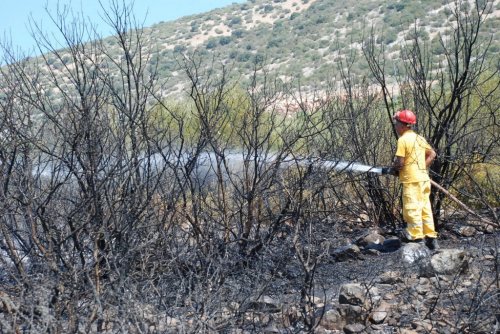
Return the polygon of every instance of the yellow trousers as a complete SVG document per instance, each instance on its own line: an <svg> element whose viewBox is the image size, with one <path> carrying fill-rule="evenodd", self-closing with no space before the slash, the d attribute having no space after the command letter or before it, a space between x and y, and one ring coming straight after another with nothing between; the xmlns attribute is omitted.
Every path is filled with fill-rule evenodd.
<svg viewBox="0 0 500 334"><path fill-rule="evenodd" d="M429 196L431 187L430 181L422 181L424 182L403 183L403 217L407 225L407 236L410 240L421 239L425 237L436 238L437 234L434 224L431 205Z"/></svg>

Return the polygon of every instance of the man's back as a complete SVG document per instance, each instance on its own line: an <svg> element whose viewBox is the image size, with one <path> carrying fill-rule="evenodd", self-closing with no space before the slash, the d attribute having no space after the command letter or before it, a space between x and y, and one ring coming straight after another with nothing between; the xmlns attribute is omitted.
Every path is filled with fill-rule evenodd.
<svg viewBox="0 0 500 334"><path fill-rule="evenodd" d="M399 173L400 182L404 183L425 181L429 180L429 178L425 162L425 154L426 150L432 149L425 139L421 136L417 134L412 130L406 130L398 140L397 147L396 156L404 158L404 164Z"/></svg>

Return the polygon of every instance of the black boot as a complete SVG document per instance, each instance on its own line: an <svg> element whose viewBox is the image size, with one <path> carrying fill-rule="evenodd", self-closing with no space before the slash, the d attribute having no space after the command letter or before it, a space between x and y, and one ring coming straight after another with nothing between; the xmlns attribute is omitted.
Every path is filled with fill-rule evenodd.
<svg viewBox="0 0 500 334"><path fill-rule="evenodd" d="M426 237L425 240L425 245L431 250L438 250L440 248L438 243L437 238L432 238Z"/></svg>

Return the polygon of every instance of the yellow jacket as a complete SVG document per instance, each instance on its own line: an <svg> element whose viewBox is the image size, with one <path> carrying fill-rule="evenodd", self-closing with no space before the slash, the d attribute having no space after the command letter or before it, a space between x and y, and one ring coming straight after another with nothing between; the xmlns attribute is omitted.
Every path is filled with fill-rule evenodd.
<svg viewBox="0 0 500 334"><path fill-rule="evenodd" d="M425 162L426 150L432 150L432 148L424 138L416 133L412 130L407 130L398 138L397 145L396 156L404 158L404 164L402 168L399 172L399 178L401 183L428 181L429 177Z"/></svg>

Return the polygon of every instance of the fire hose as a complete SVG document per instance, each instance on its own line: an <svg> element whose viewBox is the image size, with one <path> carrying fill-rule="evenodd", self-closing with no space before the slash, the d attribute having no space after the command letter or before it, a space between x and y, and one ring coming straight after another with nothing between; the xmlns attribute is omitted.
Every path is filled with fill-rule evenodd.
<svg viewBox="0 0 500 334"><path fill-rule="evenodd" d="M475 212L467 206L452 194L443 187L436 182L431 179L430 181L432 185L433 186L437 189L442 192L446 195L463 209L469 213L477 217L482 221L487 224L498 227L498 224L496 224L481 216Z"/></svg>
<svg viewBox="0 0 500 334"><path fill-rule="evenodd" d="M431 185L446 195L463 209L470 214L478 218L483 222L489 225L493 226L498 227L498 225L481 216L468 207L468 206L461 201L438 183L431 179L430 180ZM398 174L396 170L392 167L384 167L380 168L376 168L376 173L382 175L386 174L391 175L397 176Z"/></svg>

